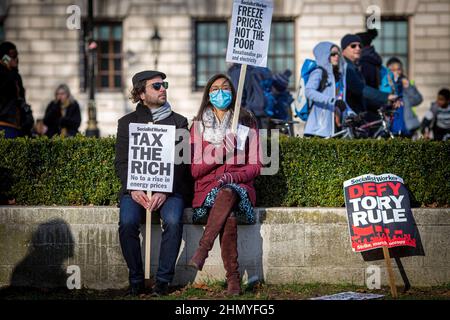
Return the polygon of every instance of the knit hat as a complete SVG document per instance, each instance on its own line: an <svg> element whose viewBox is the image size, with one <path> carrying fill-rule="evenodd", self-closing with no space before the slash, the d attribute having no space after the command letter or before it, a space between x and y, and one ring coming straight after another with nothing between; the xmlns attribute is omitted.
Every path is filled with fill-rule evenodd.
<svg viewBox="0 0 450 320"><path fill-rule="evenodd" d="M273 76L273 86L279 91L283 91L287 89L289 85L289 78L292 74L292 72L288 69L287 68L284 72L275 74Z"/></svg>
<svg viewBox="0 0 450 320"><path fill-rule="evenodd" d="M349 45L352 43L357 42L361 43L362 42L360 37L358 35L352 34L346 34L341 40L341 50L343 50Z"/></svg>

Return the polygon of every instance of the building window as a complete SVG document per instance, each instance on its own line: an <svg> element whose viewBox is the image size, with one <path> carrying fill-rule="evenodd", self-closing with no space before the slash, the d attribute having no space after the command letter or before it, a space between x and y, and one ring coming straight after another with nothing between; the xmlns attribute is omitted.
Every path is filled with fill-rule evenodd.
<svg viewBox="0 0 450 320"><path fill-rule="evenodd" d="M105 91L112 90L114 91L122 89L122 23L99 23L94 26L94 38L97 43L97 76L96 83L98 88Z"/></svg>
<svg viewBox="0 0 450 320"><path fill-rule="evenodd" d="M295 65L295 45L294 20L273 20L272 22L268 58L268 66L273 73L277 73L282 72L287 69L291 70L293 74L296 74ZM294 88L295 82L292 76L290 83L290 88Z"/></svg>
<svg viewBox="0 0 450 320"><path fill-rule="evenodd" d="M228 41L228 25L226 20L219 21L194 21L195 42L194 40L195 46L194 50L195 54L194 68L195 80L194 89L197 90L203 88L206 84L209 78L215 74L220 73L226 73L227 67L225 60Z"/></svg>
<svg viewBox="0 0 450 320"><path fill-rule="evenodd" d="M408 49L409 45L408 40L408 30L409 28L407 18L385 18L387 17L381 19L381 28L378 33L378 37L372 43L377 51L383 59L383 63L385 66L388 59L395 56L401 60L403 64L406 73L408 69Z"/></svg>
<svg viewBox="0 0 450 320"><path fill-rule="evenodd" d="M94 38L97 44L96 61L96 90L101 91L121 91L122 87L122 60L123 56L122 51L122 24L119 22L94 22ZM79 71L81 75L80 80L80 87L82 91L88 90L89 78L88 53L85 49L85 35L87 22L84 20L84 28L81 29L79 46L80 48L80 64Z"/></svg>
<svg viewBox="0 0 450 320"><path fill-rule="evenodd" d="M225 60L228 41L228 25L226 20L221 21L195 21L195 59L194 63L195 85L196 90L200 89L205 86L209 78L216 73L227 73L227 66ZM272 22L268 58L268 66L273 73L282 72L289 68L295 75L295 45L294 24L294 20L275 20ZM294 88L296 82L291 80L290 88Z"/></svg>

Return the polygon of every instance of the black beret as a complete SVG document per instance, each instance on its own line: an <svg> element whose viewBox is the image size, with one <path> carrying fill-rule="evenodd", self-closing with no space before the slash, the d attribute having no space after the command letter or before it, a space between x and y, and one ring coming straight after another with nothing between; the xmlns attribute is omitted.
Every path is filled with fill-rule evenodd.
<svg viewBox="0 0 450 320"><path fill-rule="evenodd" d="M152 79L153 78L159 76L163 79L167 78L166 77L166 76L163 72L150 70L146 70L148 71L143 71L136 74L132 77L132 82L134 87L139 81Z"/></svg>

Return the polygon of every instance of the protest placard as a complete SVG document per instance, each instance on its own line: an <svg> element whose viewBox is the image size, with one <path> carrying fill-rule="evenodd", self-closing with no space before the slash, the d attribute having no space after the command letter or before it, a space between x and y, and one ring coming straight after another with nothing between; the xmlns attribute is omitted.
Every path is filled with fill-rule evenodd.
<svg viewBox="0 0 450 320"><path fill-rule="evenodd" d="M401 178L395 175L389 174L385 174L377 176L369 174L345 181L344 186L344 192L347 211L352 250L356 252L360 252L383 247L409 246L416 247L416 232L414 227L408 192Z"/></svg>
<svg viewBox="0 0 450 320"><path fill-rule="evenodd" d="M403 179L393 174L376 175L368 174L344 181L344 195L347 213L352 250L358 252L382 248L387 268L392 296L397 297L394 274L390 259L389 248L401 246L416 247L417 231L413 223L413 219L408 191L404 185Z"/></svg>
<svg viewBox="0 0 450 320"><path fill-rule="evenodd" d="M175 127L166 125L142 124L130 123L129 128L129 147L128 168L127 189L132 190L140 190L158 192L172 192L174 168L175 142Z"/></svg>
<svg viewBox="0 0 450 320"><path fill-rule="evenodd" d="M226 62L266 67L267 65L267 57L271 27L271 23L273 11L273 5L272 1L266 0L234 0L233 5L233 9L230 32L229 35Z"/></svg>
<svg viewBox="0 0 450 320"><path fill-rule="evenodd" d="M267 59L273 10L273 2L270 0L234 0L231 24L228 41L226 60L227 62L241 64L241 68L232 124L232 132L236 133L237 129L247 65L263 67L267 67Z"/></svg>

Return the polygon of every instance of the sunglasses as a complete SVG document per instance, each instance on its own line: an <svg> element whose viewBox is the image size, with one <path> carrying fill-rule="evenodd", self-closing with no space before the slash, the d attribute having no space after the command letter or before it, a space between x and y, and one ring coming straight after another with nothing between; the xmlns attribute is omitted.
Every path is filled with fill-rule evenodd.
<svg viewBox="0 0 450 320"><path fill-rule="evenodd" d="M163 86L167 90L169 85L168 82L164 81L165 82L160 82L152 83L151 86L152 86L154 90L159 91Z"/></svg>
<svg viewBox="0 0 450 320"><path fill-rule="evenodd" d="M357 46L360 50L362 48L361 44L352 44L349 46L353 49L355 49Z"/></svg>
<svg viewBox="0 0 450 320"><path fill-rule="evenodd" d="M340 56L340 53L338 52L332 52L331 54L330 52L330 57L339 56Z"/></svg>

